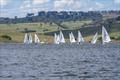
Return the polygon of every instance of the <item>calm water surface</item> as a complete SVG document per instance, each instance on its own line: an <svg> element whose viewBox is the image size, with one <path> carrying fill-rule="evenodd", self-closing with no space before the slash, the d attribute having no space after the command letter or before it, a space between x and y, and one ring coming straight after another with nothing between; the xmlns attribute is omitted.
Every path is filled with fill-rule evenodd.
<svg viewBox="0 0 120 80"><path fill-rule="evenodd" d="M37 45L33 44L29 45L19 44L0 44L0 80L120 80L120 43L116 44L108 44L104 45L96 44L97 45L83 44L79 45L77 44L73 44L55 45Z"/></svg>

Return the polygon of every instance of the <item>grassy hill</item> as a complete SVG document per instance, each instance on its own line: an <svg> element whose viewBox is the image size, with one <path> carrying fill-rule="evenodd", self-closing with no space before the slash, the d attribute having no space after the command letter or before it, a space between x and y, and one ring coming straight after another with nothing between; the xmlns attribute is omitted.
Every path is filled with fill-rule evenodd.
<svg viewBox="0 0 120 80"><path fill-rule="evenodd" d="M44 41L48 43L52 43L54 39L53 38L55 32L58 33L59 33L59 29L62 27L54 23L20 23L18 24L0 24L0 42L19 42L17 43L21 42L19 43L23 42L24 36L24 31L29 30L27 31L33 30L31 31L35 31L37 32L39 37L41 41ZM95 33L95 32L99 32L99 35L101 35L101 28L100 26L96 27L95 26L87 27L83 27L84 24L88 25L92 23L92 21L89 20L85 21L78 21L62 22L64 23L60 24L64 26L68 28L66 29L61 28L63 29L63 34L64 34L66 39L70 38L68 36L69 32L73 32L75 36L76 38L77 36L77 31L80 30L82 34L88 42L89 41L90 41ZM107 26L106 29L110 32L110 36L113 37L117 38L120 37L120 24L114 23L116 24L112 24L110 30ZM1 36L6 35L10 37L11 39L10 41L8 38L4 37ZM34 33L36 32L33 32L31 33L34 38Z"/></svg>

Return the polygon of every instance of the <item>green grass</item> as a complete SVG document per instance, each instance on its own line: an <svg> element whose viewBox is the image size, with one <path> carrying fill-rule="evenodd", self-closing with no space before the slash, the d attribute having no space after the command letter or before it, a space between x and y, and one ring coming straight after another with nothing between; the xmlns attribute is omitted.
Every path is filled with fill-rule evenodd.
<svg viewBox="0 0 120 80"><path fill-rule="evenodd" d="M50 31L54 31L58 29L56 24L52 24L50 25L49 23L43 24L45 23L21 23L17 24L0 24L0 32L7 32L9 29L9 32L14 32L18 30L24 30L26 28L29 30L35 30L39 32L42 32L43 30Z"/></svg>
<svg viewBox="0 0 120 80"><path fill-rule="evenodd" d="M26 28L29 30L36 30L38 34L39 33L45 33L42 31L49 32L56 31L58 28L56 24L51 24L51 25L48 23L44 24L46 23L20 23L18 24L0 24L0 42L19 42L23 42L24 37L24 33L19 32L21 31L25 31L23 30ZM11 37L13 39L11 41L9 40L3 39L1 36L3 35L7 35ZM42 38L47 38L45 39L49 38L49 36L45 37L47 36L43 36L43 34L38 35L43 37L40 39L43 39L43 41L46 41ZM34 33L32 33L32 34L34 38ZM51 43L51 40L50 41Z"/></svg>
<svg viewBox="0 0 120 80"><path fill-rule="evenodd" d="M84 21L74 21L64 22L61 24L65 26L69 29L78 29L82 27L83 25L87 25L92 23L92 20L88 20Z"/></svg>

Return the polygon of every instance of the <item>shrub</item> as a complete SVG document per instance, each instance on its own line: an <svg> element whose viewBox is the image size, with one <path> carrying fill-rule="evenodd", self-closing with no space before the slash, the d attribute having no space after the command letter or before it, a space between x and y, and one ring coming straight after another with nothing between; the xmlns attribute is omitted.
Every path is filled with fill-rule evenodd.
<svg viewBox="0 0 120 80"><path fill-rule="evenodd" d="M120 36L119 36L114 39L116 40L120 40Z"/></svg>
<svg viewBox="0 0 120 80"><path fill-rule="evenodd" d="M101 41L102 39L102 37L100 37L97 39Z"/></svg>
<svg viewBox="0 0 120 80"><path fill-rule="evenodd" d="M7 39L7 40L11 40L13 39L9 36L7 35L3 35L0 37Z"/></svg>
<svg viewBox="0 0 120 80"><path fill-rule="evenodd" d="M110 38L113 39L117 39L115 37L111 36Z"/></svg>

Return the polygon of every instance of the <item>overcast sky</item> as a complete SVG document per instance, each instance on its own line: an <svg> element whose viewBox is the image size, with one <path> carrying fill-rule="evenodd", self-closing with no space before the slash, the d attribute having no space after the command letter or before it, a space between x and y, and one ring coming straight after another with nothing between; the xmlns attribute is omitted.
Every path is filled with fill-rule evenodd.
<svg viewBox="0 0 120 80"><path fill-rule="evenodd" d="M120 0L0 0L0 17L15 17L13 16L24 17L27 13L31 13L32 12L37 14L38 11L91 11L106 10L120 10Z"/></svg>

